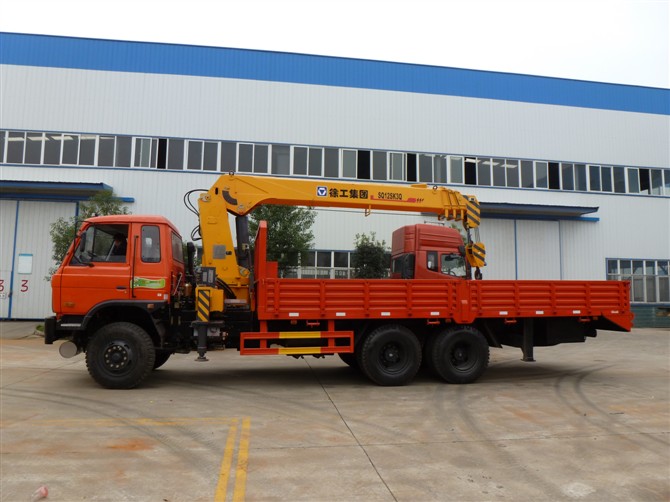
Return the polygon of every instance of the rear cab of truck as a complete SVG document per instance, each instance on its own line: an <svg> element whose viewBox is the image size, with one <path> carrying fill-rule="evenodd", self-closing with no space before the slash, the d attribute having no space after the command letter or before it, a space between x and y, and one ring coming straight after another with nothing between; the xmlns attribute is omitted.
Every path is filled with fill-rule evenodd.
<svg viewBox="0 0 670 502"><path fill-rule="evenodd" d="M465 254L465 247L463 239L460 233L457 229L447 226L426 224L416 224L402 227L394 231L392 235L391 262L391 277L395 279L464 279L469 276Z"/></svg>

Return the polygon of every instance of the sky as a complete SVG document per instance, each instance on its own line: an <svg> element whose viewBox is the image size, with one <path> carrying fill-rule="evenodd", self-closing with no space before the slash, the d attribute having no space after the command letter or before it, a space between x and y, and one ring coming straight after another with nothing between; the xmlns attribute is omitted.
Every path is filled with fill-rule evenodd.
<svg viewBox="0 0 670 502"><path fill-rule="evenodd" d="M161 42L324 55L485 70L654 87L670 88L670 0L303 0L0 0L0 31L123 40Z"/></svg>

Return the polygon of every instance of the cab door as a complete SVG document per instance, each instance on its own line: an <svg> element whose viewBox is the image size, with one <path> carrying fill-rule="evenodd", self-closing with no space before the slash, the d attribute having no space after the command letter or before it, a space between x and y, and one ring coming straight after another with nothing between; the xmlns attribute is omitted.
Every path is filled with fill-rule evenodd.
<svg viewBox="0 0 670 502"><path fill-rule="evenodd" d="M131 299L131 257L133 253L132 242L128 242L123 254L114 253L114 239L124 238L127 242L130 234L130 225L126 224L89 225L80 236L74 252L60 274L60 312L66 315L84 315L97 305L110 301L126 301Z"/></svg>
<svg viewBox="0 0 670 502"><path fill-rule="evenodd" d="M134 300L157 301L167 301L169 297L170 286L171 240L169 235L162 235L167 229L163 225L147 224L143 223L135 225L133 232L134 247L137 251L131 268L131 295Z"/></svg>

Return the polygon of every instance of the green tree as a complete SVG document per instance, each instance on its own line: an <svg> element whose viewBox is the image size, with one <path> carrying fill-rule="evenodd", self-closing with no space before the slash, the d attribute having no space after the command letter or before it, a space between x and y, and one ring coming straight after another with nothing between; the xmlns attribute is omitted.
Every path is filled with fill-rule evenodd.
<svg viewBox="0 0 670 502"><path fill-rule="evenodd" d="M267 259L278 262L279 275L284 276L287 270L299 264L299 257L305 259L307 251L311 248L314 238L311 228L317 215L313 209L292 206L264 205L254 209L250 215L249 229L251 238L255 237L260 221L268 221L268 240Z"/></svg>
<svg viewBox="0 0 670 502"><path fill-rule="evenodd" d="M369 235L363 234L356 234L355 241L355 250L352 256L352 263L353 273L355 278L383 278L387 276L389 265L388 249L384 240L378 241L374 232Z"/></svg>
<svg viewBox="0 0 670 502"><path fill-rule="evenodd" d="M79 204L79 216L67 218L60 217L50 225L50 235L52 243L52 258L58 265L62 261L68 249L74 238L80 222L90 217L98 215L129 214L127 207L123 206L121 199L115 196L112 191L101 191L88 200ZM57 266L54 266L49 269L49 274L45 279L50 280L51 276L57 270Z"/></svg>

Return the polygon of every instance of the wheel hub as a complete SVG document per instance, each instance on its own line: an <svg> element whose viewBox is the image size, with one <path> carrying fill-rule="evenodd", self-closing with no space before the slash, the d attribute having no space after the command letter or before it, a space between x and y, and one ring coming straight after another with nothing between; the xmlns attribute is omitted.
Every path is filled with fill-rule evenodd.
<svg viewBox="0 0 670 502"><path fill-rule="evenodd" d="M129 346L120 342L113 342L104 350L104 362L107 367L112 370L121 370L127 366L132 360L132 351Z"/></svg>
<svg viewBox="0 0 670 502"><path fill-rule="evenodd" d="M454 348L452 352L452 361L455 366L461 366L469 362L469 352L468 347L460 345Z"/></svg>
<svg viewBox="0 0 670 502"><path fill-rule="evenodd" d="M393 345L386 345L382 352L382 357L385 363L392 364L397 363L400 359L400 352L397 346Z"/></svg>

